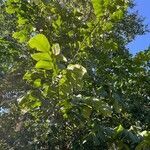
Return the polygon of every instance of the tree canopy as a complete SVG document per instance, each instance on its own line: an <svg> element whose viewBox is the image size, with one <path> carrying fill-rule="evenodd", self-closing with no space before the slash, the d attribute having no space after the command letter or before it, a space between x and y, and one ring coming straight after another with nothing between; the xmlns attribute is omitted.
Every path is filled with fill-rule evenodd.
<svg viewBox="0 0 150 150"><path fill-rule="evenodd" d="M134 7L133 1L125 0L42 0L8 0L0 2L0 71L0 105L1 109L0 118L0 149L5 150L45 150L110 150L148 150L150 147L150 94L150 49L137 53L134 57L125 46L130 42L138 35L141 35L148 31L147 27L137 13L128 12L128 9Z"/></svg>

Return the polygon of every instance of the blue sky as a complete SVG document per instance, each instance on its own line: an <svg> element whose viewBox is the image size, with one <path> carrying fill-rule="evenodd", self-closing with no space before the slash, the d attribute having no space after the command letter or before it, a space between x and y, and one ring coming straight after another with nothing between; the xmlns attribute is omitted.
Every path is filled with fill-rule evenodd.
<svg viewBox="0 0 150 150"><path fill-rule="evenodd" d="M133 55L140 51L147 49L150 45L150 33L148 33L146 34L141 36L137 36L136 39L127 46L128 47L130 51ZM135 0L136 5L134 9L134 10L138 10L140 16L144 17L145 19L144 23L149 25L149 29L150 27L150 0Z"/></svg>

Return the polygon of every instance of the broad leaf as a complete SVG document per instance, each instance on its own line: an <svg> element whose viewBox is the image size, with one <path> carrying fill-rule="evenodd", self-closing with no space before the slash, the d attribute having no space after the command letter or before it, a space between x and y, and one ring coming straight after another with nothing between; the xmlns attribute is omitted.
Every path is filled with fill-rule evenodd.
<svg viewBox="0 0 150 150"><path fill-rule="evenodd" d="M40 34L37 35L29 40L29 46L32 48L34 48L38 50L39 51L45 52L49 52L50 48L50 45L48 39L44 36L46 35Z"/></svg>
<svg viewBox="0 0 150 150"><path fill-rule="evenodd" d="M58 43L54 44L52 47L52 51L54 55L59 55L60 53L60 47Z"/></svg>
<svg viewBox="0 0 150 150"><path fill-rule="evenodd" d="M38 69L40 69L51 70L53 67L53 63L52 62L40 60L40 61L37 62L35 67Z"/></svg>
<svg viewBox="0 0 150 150"><path fill-rule="evenodd" d="M31 57L35 60L37 61L42 60L52 61L52 59L50 55L51 54L45 53L34 53L36 54L32 54Z"/></svg>

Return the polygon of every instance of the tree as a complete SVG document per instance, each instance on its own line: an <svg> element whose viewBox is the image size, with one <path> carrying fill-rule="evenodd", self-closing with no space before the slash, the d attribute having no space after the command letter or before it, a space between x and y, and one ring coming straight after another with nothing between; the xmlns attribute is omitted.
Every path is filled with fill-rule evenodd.
<svg viewBox="0 0 150 150"><path fill-rule="evenodd" d="M8 133L11 138L11 142L4 136L1 143L4 149L12 148L17 149L113 149L140 149L149 147L149 107L148 103L149 99L148 91L149 83L149 50L138 54L134 57L131 56L125 46L129 41L133 40L136 34L143 34L145 29L141 21L136 14L129 14L126 9L133 4L128 1L122 0L114 0L113 2L109 0L102 1L96 0L68 1L64 0L60 1L50 1L40 0L36 1L32 0L28 1L20 0L6 0L6 11L10 14L16 16L17 25L12 33L14 38L18 40L20 46L25 49L26 63L29 67L24 66L26 73L23 78L29 84L27 94L23 84L19 85L17 92L23 89L22 96L11 107L12 113L7 113L11 120L17 120L11 127L12 134ZM142 104L144 109L140 108ZM1 116L6 118L5 114ZM128 27L132 27L132 31Z"/></svg>

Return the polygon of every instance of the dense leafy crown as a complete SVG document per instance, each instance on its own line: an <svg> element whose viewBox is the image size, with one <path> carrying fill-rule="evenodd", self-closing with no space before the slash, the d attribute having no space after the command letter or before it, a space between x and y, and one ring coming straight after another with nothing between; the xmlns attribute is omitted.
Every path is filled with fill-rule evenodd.
<svg viewBox="0 0 150 150"><path fill-rule="evenodd" d="M21 61L16 63L15 67L11 70L9 61L7 63L7 67L3 67L6 71L21 74L21 80L13 84L17 85L14 98L18 99L9 106L10 112L2 114L2 121L8 115L10 121L16 120L11 127L11 132L8 133L11 138L12 142L9 143L7 137L0 138L0 146L4 149L40 149L59 149L63 150L72 149L123 149L130 149L145 150L150 147L149 118L149 81L149 70L150 50L139 53L133 58L129 53L125 46L129 41L133 40L136 34L141 34L145 31L141 23L137 18L136 14L130 14L126 11L131 4L131 1L125 0L53 0L8 0L2 4L4 10L6 10L8 16L14 16L14 24L13 31L9 31L13 38L8 43L8 38L1 37L0 42L7 50L7 45L14 43L18 46L13 47L11 52L16 54L17 59L23 58ZM15 61L14 54L10 58ZM133 27L131 32L129 26ZM3 121L1 126L4 128ZM19 46L21 51L17 50Z"/></svg>

